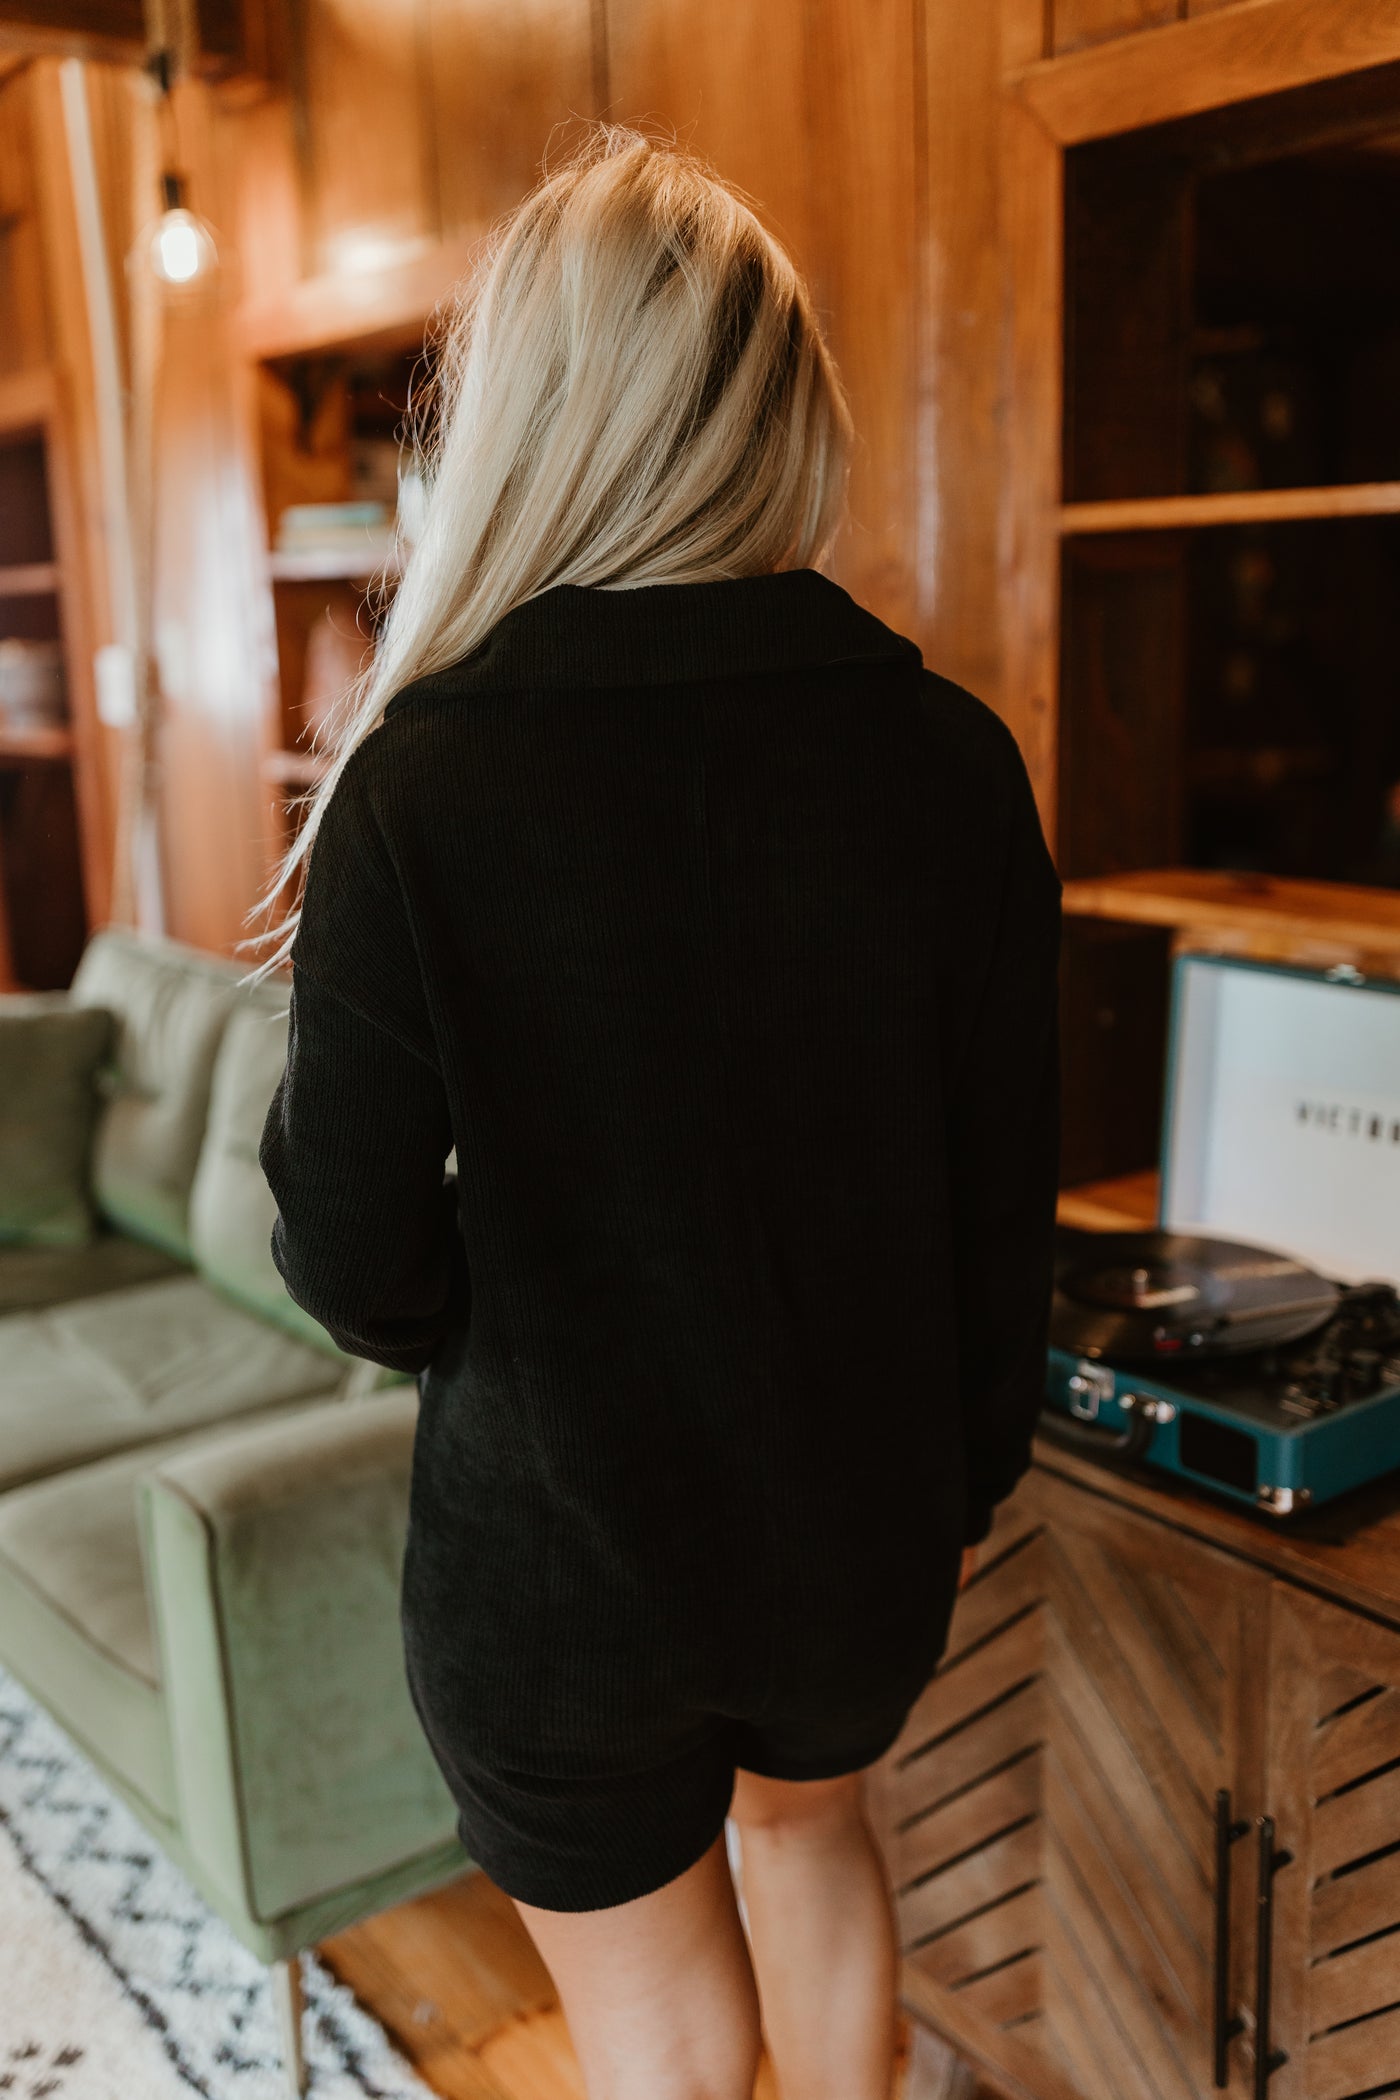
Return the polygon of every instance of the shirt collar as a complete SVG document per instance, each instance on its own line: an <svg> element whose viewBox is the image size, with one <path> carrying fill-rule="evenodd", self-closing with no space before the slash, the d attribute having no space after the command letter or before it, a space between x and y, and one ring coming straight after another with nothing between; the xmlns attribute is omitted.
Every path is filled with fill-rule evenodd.
<svg viewBox="0 0 1400 2100"><path fill-rule="evenodd" d="M843 588L811 568L730 579L616 589L559 584L510 610L473 654L402 687L385 706L386 719L415 696L475 690L683 683L822 665L889 662L916 666L923 662L918 648L856 603Z"/></svg>

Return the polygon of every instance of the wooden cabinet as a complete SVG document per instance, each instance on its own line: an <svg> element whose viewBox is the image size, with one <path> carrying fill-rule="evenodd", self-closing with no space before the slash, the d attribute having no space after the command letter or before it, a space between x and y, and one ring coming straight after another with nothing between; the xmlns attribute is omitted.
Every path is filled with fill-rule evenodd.
<svg viewBox="0 0 1400 2100"><path fill-rule="evenodd" d="M1265 1802L1290 1861L1274 1875L1271 2047L1287 2053L1270 2086L1270 2100L1348 2100L1354 2095L1400 2091L1400 1628L1392 1628L1277 1581L1271 1584L1268 1674L1270 1716Z"/></svg>
<svg viewBox="0 0 1400 2100"><path fill-rule="evenodd" d="M1038 1464L998 1514L975 1579L959 1597L943 1662L878 1775L872 1797L896 1898L910 2006L1007 2091L1046 2100L1202 2100L1220 2090L1251 2100L1261 1976L1268 1999L1268 2048L1281 2056L1267 2084L1269 2100L1339 2100L1400 2089L1400 1627L1305 1590L1251 1556L1114 1497L1112 1475L1085 1463L1089 1487ZM1217 1993L1227 2026L1226 2085L1215 2086ZM1272 1820L1271 1905L1259 1903L1267 1817Z"/></svg>

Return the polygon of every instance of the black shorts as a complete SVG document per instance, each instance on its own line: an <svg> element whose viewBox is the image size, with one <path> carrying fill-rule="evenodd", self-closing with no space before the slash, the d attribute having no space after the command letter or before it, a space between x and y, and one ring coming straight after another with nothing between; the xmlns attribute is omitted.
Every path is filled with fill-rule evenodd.
<svg viewBox="0 0 1400 2100"><path fill-rule="evenodd" d="M458 1837L475 1862L511 1897L541 1909L575 1912L618 1906L664 1886L700 1859L724 1828L738 1768L775 1779L818 1780L855 1772L876 1761L896 1739L909 1710L907 1701L860 1735L816 1743L808 1720L791 1739L770 1722L761 1727L720 1715L696 1727L693 1744L660 1766L595 1777L546 1777L475 1766L433 1739L428 1716L419 1710L441 1770L458 1808Z"/></svg>

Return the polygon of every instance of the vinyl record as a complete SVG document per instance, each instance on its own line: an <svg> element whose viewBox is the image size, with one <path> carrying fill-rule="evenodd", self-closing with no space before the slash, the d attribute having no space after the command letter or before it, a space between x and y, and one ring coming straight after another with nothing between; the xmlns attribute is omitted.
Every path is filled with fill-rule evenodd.
<svg viewBox="0 0 1400 2100"><path fill-rule="evenodd" d="M1082 1357L1137 1361L1233 1354L1280 1345L1312 1332L1334 1313L1340 1287L1285 1254L1240 1243L1151 1231L1124 1233L1061 1233L1051 1325L1052 1345Z"/></svg>

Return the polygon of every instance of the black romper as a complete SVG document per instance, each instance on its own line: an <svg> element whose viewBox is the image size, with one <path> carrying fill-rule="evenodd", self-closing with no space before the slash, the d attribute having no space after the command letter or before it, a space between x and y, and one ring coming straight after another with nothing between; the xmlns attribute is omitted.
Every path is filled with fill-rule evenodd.
<svg viewBox="0 0 1400 2100"><path fill-rule="evenodd" d="M736 1767L796 1779L854 1771L886 1750L943 1653L960 1556L1025 1469L1044 1378L1058 1148L1056 986L1060 891L1017 744L999 717L821 574L802 572L615 592L559 585L510 613L474 655L404 688L346 767L313 846L293 960L289 1053L259 1150L279 1211L271 1248L290 1292L349 1351L417 1374L420 1397L401 1599L408 1684L470 1852L513 1897L560 1911L610 1906L656 1889L695 1861L722 1830Z"/></svg>

